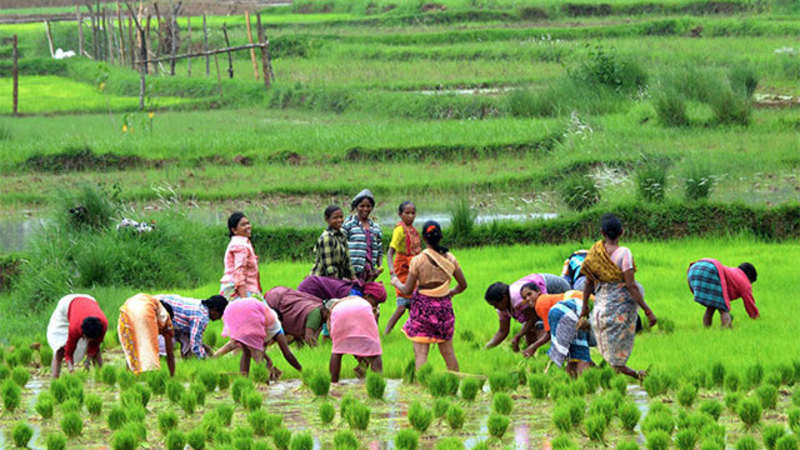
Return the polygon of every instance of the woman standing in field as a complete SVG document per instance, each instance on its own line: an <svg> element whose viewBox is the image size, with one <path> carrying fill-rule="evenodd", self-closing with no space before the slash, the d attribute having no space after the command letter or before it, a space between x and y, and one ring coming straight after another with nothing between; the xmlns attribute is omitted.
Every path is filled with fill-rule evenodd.
<svg viewBox="0 0 800 450"><path fill-rule="evenodd" d="M220 295L224 296L231 301L252 296L262 298L257 256L250 240L252 227L247 217L241 212L233 212L227 222L230 240L224 256L224 274L220 281Z"/></svg>
<svg viewBox="0 0 800 450"><path fill-rule="evenodd" d="M314 247L315 262L310 275L348 280L355 279L348 248L347 238L341 230L344 218L342 209L335 205L329 205L324 212L324 217L328 225L327 229L322 232Z"/></svg>
<svg viewBox="0 0 800 450"><path fill-rule="evenodd" d="M364 189L354 197L350 207L355 213L342 225L342 230L347 239L351 264L356 278L365 282L375 280L383 270L381 266L382 260L382 234L380 226L371 220L370 216L375 204L374 196L368 189Z"/></svg>
<svg viewBox="0 0 800 450"><path fill-rule="evenodd" d="M291 337L296 341L316 347L318 337L325 319L325 313L322 299L303 292L285 287L280 286L267 291L264 296L268 306L277 313L286 335Z"/></svg>
<svg viewBox="0 0 800 450"><path fill-rule="evenodd" d="M515 352L519 350L519 343L522 337L526 337L528 346L538 339L539 331L534 327L537 320L534 316L533 308L524 302L521 293L522 286L533 283L538 287L538 291L545 294L563 293L568 290L569 286L564 279L555 275L542 273L534 273L526 276L509 285L501 282L497 282L490 285L485 294L485 300L496 309L499 322L498 330L491 340L486 344L485 348L492 348L504 341L510 330L511 317L523 324L523 328L512 339L512 347Z"/></svg>
<svg viewBox="0 0 800 450"><path fill-rule="evenodd" d="M173 337L172 312L170 307L152 296L141 293L128 299L120 308L120 313L118 323L118 335L129 369L137 375L144 371L159 370L160 366L158 336L162 335L164 339L167 363L170 375L174 377L175 363L173 348Z"/></svg>
<svg viewBox="0 0 800 450"><path fill-rule="evenodd" d="M278 379L282 373L273 364L265 351L267 343L276 342L287 362L299 371L302 371L302 367L291 351L276 313L263 302L253 298L245 298L231 303L226 308L222 318L224 324L222 336L230 338L232 343L242 349L242 355L240 361L240 373L244 376L249 375L250 362L251 358L259 362L264 358L272 380Z"/></svg>
<svg viewBox="0 0 800 450"><path fill-rule="evenodd" d="M690 290L694 295L694 300L707 308L703 318L703 324L706 328L711 326L714 313L719 311L722 327L731 327L732 317L730 313L730 301L741 297L746 310L751 319L759 318L759 312L752 294L752 285L757 279L757 273L755 268L752 264L745 262L735 268L722 265L718 260L707 258L691 263L687 272L687 277Z"/></svg>
<svg viewBox="0 0 800 450"><path fill-rule="evenodd" d="M408 277L405 283L401 282L396 275L391 278L393 284L402 295L412 295L408 319L402 329L405 335L413 342L416 368L419 369L427 360L430 344L437 344L449 370L455 371L459 369L452 342L455 320L451 298L467 289L467 281L454 255L445 247L441 245L442 233L440 225L434 221L427 221L423 228L423 236L428 248L411 260ZM457 286L451 290L450 285L452 277L457 281Z"/></svg>
<svg viewBox="0 0 800 450"><path fill-rule="evenodd" d="M587 325L586 320L589 315L589 299L592 292L596 292L596 300L591 316L591 326L596 335L599 350L604 358L617 372L640 379L646 376L646 371L635 371L626 365L632 351L636 328L637 308L643 308L651 327L657 323L656 317L645 301L641 292L635 282L634 274L636 269L632 254L628 248L619 246L619 239L623 233L623 228L617 217L611 214L605 214L601 220L601 227L604 238L593 245L582 265L582 270L588 278L584 288L583 303L581 311L581 327L585 329Z"/></svg>
<svg viewBox="0 0 800 450"><path fill-rule="evenodd" d="M390 268L390 275L396 275L401 282L406 283L411 259L421 252L421 239L413 224L416 214L416 207L412 202L406 201L400 204L398 211L401 220L397 224L393 231L391 240L387 254L387 264ZM410 305L410 298L401 294L398 289L397 294L397 308L387 323L384 333L388 335Z"/></svg>
<svg viewBox="0 0 800 450"><path fill-rule="evenodd" d="M84 294L74 294L62 297L50 318L47 329L47 337L48 343L53 351L53 357L51 363L51 373L53 378L59 378L62 361L66 361L69 372L74 371L74 362L83 360L86 355L86 368L91 360L98 367L102 366L102 359L99 347L103 340L108 326L107 319L94 297Z"/></svg>
<svg viewBox="0 0 800 450"><path fill-rule="evenodd" d="M364 298L353 296L330 300L325 303L325 307L329 310L329 320L328 325L332 342L332 348L329 366L332 382L338 382L340 373L342 356L346 354L353 355L359 363L354 370L359 378L364 377L367 366L376 372L382 372L382 352L378 329L378 306L386 297L381 300L369 295Z"/></svg>

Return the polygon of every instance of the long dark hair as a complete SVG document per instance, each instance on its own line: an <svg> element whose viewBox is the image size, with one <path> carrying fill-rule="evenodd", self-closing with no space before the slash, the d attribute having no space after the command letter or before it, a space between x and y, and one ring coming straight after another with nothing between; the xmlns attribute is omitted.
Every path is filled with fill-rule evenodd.
<svg viewBox="0 0 800 450"><path fill-rule="evenodd" d="M245 213L238 211L231 214L228 219L227 223L229 231L229 237L234 237L233 229L237 227L241 219L245 217Z"/></svg>
<svg viewBox="0 0 800 450"><path fill-rule="evenodd" d="M445 255L448 253L449 249L441 245L440 242L443 237L440 224L434 220L430 220L425 222L422 233L423 237L430 247L440 254Z"/></svg>

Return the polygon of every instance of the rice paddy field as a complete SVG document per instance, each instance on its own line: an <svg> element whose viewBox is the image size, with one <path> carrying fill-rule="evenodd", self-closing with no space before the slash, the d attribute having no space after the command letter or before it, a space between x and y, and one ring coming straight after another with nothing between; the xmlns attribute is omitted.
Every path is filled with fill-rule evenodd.
<svg viewBox="0 0 800 450"><path fill-rule="evenodd" d="M0 422L0 448L326 449L331 448L502 448L797 449L800 444L800 355L791 293L800 232L800 7L791 0L583 0L295 1L285 4L253 3L250 13L260 12L269 39L275 80L269 90L255 75L249 52L233 53L229 79L227 54L219 54L220 78L213 57L178 61L173 77L165 61L147 76L145 109L139 110L139 74L127 63L51 57L41 17L51 16L54 48L78 51L75 9L61 1L36 0L0 9ZM330 203L343 204L366 186L376 194L375 219L394 224L397 204L413 199L421 220L433 217L446 223L445 233L470 285L454 302L459 373L448 373L436 349L431 349L428 366L414 373L412 345L397 329L382 338L384 372L356 379L354 360L345 356L341 383L329 384L330 341L313 348L292 346L304 372L293 370L275 348L268 351L284 376L271 384L263 365L240 377L238 354L210 360L179 359L174 379L162 371L135 377L127 371L115 330L119 305L139 291L205 298L218 291L223 249L210 236L233 210L244 210L264 234L288 237L261 257L261 286L296 286L310 270L309 249L293 248L294 234L323 228L322 210ZM531 272L559 273L565 257L599 238L585 219L606 212L639 210L644 217L629 242L646 299L661 323L638 334L629 366L650 372L644 383L622 377L603 364L573 381L557 366L546 370L546 351L526 360L506 343L484 350L497 328L496 314L482 298L486 287L496 281L511 282ZM43 334L57 298L71 291L95 295L110 320L102 369L79 370L54 382L49 375L50 349ZM712 256L730 266L749 260L760 272L753 292L762 317L749 320L740 301L732 302L732 330L702 327L702 307L693 302L685 279L689 262ZM210 48L224 47L223 24L233 46L247 43L245 16L212 10L207 17ZM185 1L178 54L202 50L202 2ZM64 206L75 201L108 209L104 228L90 231L70 229ZM159 223L157 237L142 241L119 237L112 225L123 217ZM11 115L11 35L20 39L19 115ZM515 243L510 229L540 226L555 217L565 229ZM205 334L206 345L222 346L221 322L212 322ZM727 224L724 229L697 223L690 209L708 208L704 222ZM392 291L379 316L381 331L395 307ZM506 237L492 241L513 245L485 246L484 234ZM91 30L84 24L85 47L92 52ZM716 231L687 237L686 228Z"/></svg>

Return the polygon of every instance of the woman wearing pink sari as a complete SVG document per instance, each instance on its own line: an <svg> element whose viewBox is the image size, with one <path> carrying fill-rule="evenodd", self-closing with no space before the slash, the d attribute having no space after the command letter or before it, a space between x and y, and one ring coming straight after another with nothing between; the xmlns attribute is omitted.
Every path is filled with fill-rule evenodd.
<svg viewBox="0 0 800 450"><path fill-rule="evenodd" d="M381 289L382 292L371 292L365 293L365 298L353 296L329 300L325 305L329 312L329 329L333 344L329 367L332 382L338 382L340 373L342 356L346 354L351 354L357 359L358 365L355 369L357 376L364 377L366 365L376 372L382 372L382 351L379 336L377 320L378 305L386 299L385 289Z"/></svg>

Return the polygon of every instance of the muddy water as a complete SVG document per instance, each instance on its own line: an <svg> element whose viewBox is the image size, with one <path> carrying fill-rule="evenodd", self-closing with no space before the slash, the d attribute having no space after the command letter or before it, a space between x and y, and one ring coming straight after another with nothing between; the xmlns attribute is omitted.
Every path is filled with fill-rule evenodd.
<svg viewBox="0 0 800 450"><path fill-rule="evenodd" d="M649 411L649 399L645 390L640 385L632 384L627 386L627 393L633 400L639 410L642 413L639 422L634 429L637 434L637 443L641 445L645 444L646 439L642 432L640 425Z"/></svg>

